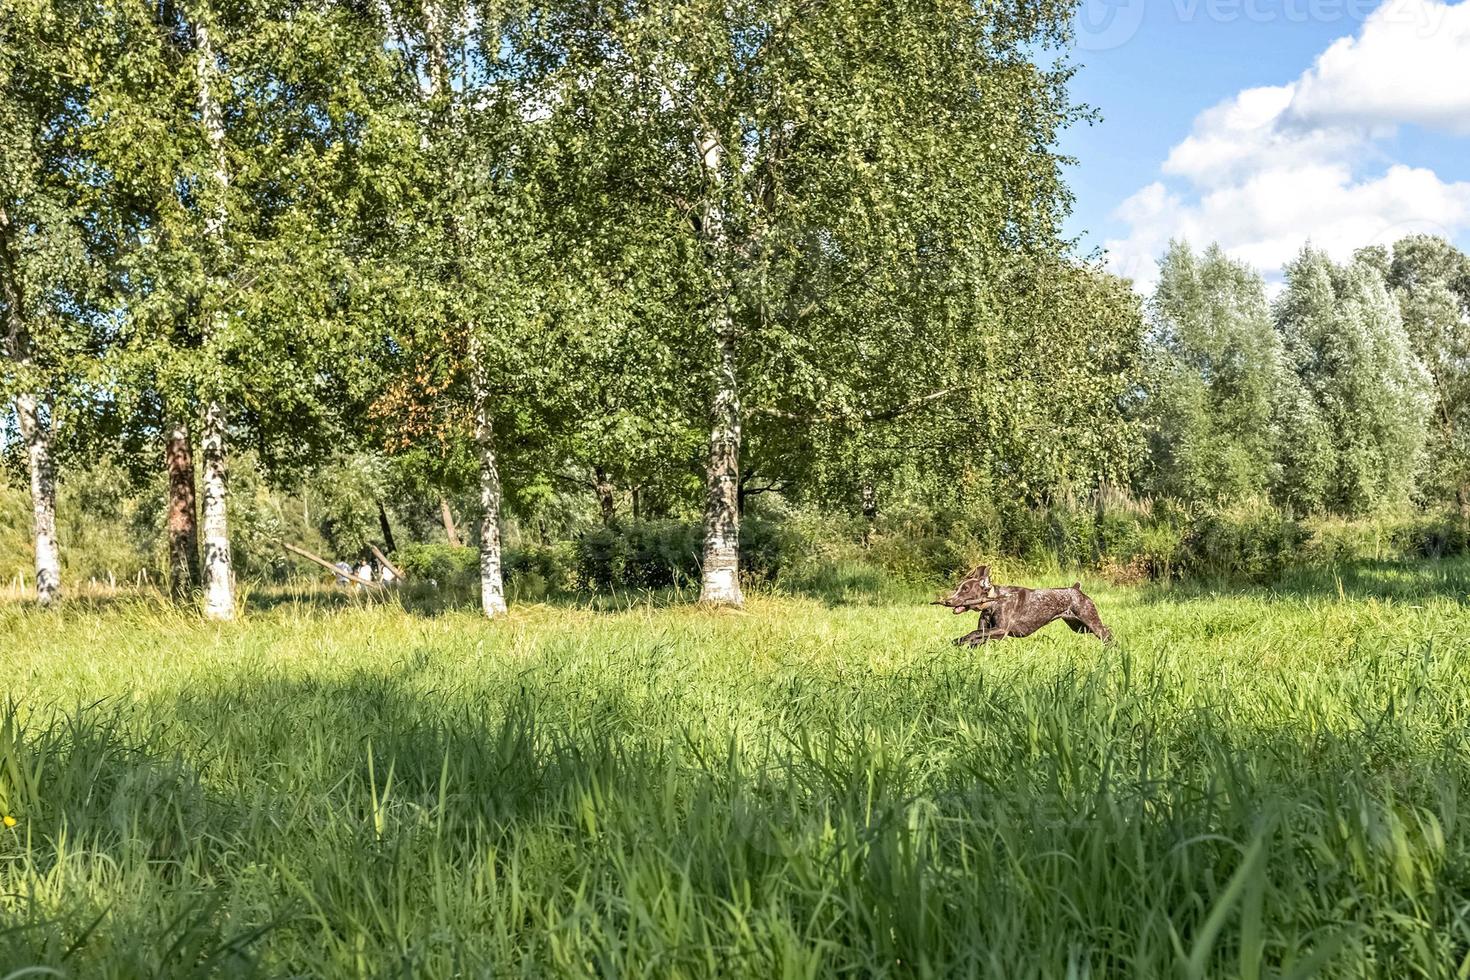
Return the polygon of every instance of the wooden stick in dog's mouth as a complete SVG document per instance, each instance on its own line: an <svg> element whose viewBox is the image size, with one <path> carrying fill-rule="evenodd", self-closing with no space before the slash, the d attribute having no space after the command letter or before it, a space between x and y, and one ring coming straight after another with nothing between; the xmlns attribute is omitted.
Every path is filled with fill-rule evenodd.
<svg viewBox="0 0 1470 980"><path fill-rule="evenodd" d="M968 611L979 612L999 602L999 590L992 586L988 595L977 602L970 602L960 603L956 602L954 596L950 596L932 601L930 604L944 606L952 609L955 614L962 614Z"/></svg>

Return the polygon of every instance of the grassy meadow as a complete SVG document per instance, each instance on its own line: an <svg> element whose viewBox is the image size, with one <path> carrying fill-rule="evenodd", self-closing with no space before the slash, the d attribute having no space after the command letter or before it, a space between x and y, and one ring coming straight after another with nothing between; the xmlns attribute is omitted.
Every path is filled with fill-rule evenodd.
<svg viewBox="0 0 1470 980"><path fill-rule="evenodd" d="M243 622L218 627L145 598L81 599L56 616L0 605L0 808L15 824L0 830L0 978L256 976L347 977L655 976L1146 977L1444 977L1470 974L1470 837L1458 805L1470 792L1470 560L1304 572L1267 588L1093 588L1118 642L1107 647L1055 624L1035 638L971 650L947 642L974 625L900 590L753 597L742 614L643 599L588 605L520 605L502 622L420 602L376 604L323 592L253 593Z"/></svg>

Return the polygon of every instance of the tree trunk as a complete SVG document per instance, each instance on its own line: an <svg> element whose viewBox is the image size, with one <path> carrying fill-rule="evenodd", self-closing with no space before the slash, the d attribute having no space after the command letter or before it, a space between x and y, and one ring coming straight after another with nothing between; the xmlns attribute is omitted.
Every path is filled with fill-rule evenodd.
<svg viewBox="0 0 1470 980"><path fill-rule="evenodd" d="M739 607L743 604L739 574L739 453L741 434L736 369L736 350L728 312L722 304L716 329L716 343L718 362L712 406L712 427L706 477L707 487L702 564L701 602Z"/></svg>
<svg viewBox="0 0 1470 980"><path fill-rule="evenodd" d="M741 437L735 328L732 315L727 242L723 202L717 196L723 183L723 148L716 133L701 133L698 148L709 186L714 197L704 212L701 231L715 277L709 309L714 343L714 379L711 403L711 434L706 475L707 497L705 510L700 602L738 607L743 605L739 573L739 453Z"/></svg>
<svg viewBox="0 0 1470 980"><path fill-rule="evenodd" d="M180 422L166 426L165 460L168 474L168 494L167 523L170 593L177 600L187 599L199 586L200 574L198 544L198 530L195 477L189 431L186 424Z"/></svg>
<svg viewBox="0 0 1470 980"><path fill-rule="evenodd" d="M449 545L456 547L462 546L462 542L458 534L450 506L446 498L441 495L439 501L441 519Z"/></svg>
<svg viewBox="0 0 1470 980"><path fill-rule="evenodd" d="M226 412L221 393L214 391L206 403L201 434L203 483L204 615L213 620L232 620L235 615L233 572L227 521L227 475ZM208 25L201 21L195 21L197 103L201 126L213 159L212 190L216 196L205 204L204 234L215 250L216 272L226 268L224 233L228 212L226 197L231 181L225 149L223 116L213 85L218 69ZM217 333L222 326L222 312L207 312L206 334Z"/></svg>
<svg viewBox="0 0 1470 980"><path fill-rule="evenodd" d="M872 531L876 523L878 512L877 492L875 486L870 482L864 481L861 486L861 506L862 514L865 520L862 543L865 548L869 546Z"/></svg>
<svg viewBox="0 0 1470 980"><path fill-rule="evenodd" d="M385 550L390 554L396 552L396 546L388 516L383 503L380 499L375 499L380 526L383 537Z"/></svg>
<svg viewBox="0 0 1470 980"><path fill-rule="evenodd" d="M480 569L482 608L487 617L493 618L507 612L502 569L502 553L500 531L502 492L497 463L489 397L489 385L484 363L476 345L472 345L471 353L472 391L476 419L475 438L480 468L480 494L482 511L480 534Z"/></svg>
<svg viewBox="0 0 1470 980"><path fill-rule="evenodd" d="M33 511L33 539L38 601L43 606L50 606L61 599L60 559L56 531L56 501L55 466L51 454L51 419L41 418L40 402L35 394L27 392L16 395L15 406L20 435L26 447ZM20 261L14 228L7 210L0 204L0 297L4 304L6 353L18 366L30 365L31 349L19 269Z"/></svg>
<svg viewBox="0 0 1470 980"><path fill-rule="evenodd" d="M204 493L203 514L204 574L205 584L204 613L207 618L224 621L233 619L235 614L232 563L227 521L227 483L225 429L225 410L222 402L216 398L208 403L202 429L201 446Z"/></svg>
<svg viewBox="0 0 1470 980"><path fill-rule="evenodd" d="M610 526L615 518L615 507L614 486L608 477L603 467L599 466L594 469L595 481L595 490L599 503L603 526Z"/></svg>
<svg viewBox="0 0 1470 980"><path fill-rule="evenodd" d="M60 558L56 532L56 492L54 463L51 456L50 428L41 417L36 398L28 393L16 397L16 410L20 432L27 451L33 514L33 539L38 602L44 607L59 602L61 596Z"/></svg>

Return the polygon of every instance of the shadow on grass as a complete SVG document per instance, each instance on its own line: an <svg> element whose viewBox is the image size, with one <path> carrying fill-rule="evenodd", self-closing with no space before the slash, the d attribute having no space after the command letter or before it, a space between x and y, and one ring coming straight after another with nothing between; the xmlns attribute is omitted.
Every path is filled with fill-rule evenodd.
<svg viewBox="0 0 1470 980"><path fill-rule="evenodd" d="M332 611L376 605L396 606L411 615L430 619L449 614L480 613L479 593L469 588L408 584L388 590L360 591L323 584L311 585L258 585L248 592L248 608L263 611L292 607ZM857 562L826 564L801 575L784 578L777 582L750 582L745 587L747 595L782 595L816 600L829 608L927 603L940 588L900 582L882 568ZM698 583L676 587L591 591L521 592L513 581L508 584L507 601L511 606L537 604L586 612L614 614L640 609L662 609L698 604Z"/></svg>
<svg viewBox="0 0 1470 980"><path fill-rule="evenodd" d="M17 829L0 828L0 889L8 915L0 927L0 961L9 970L59 976L278 976L285 963L294 975L334 975L363 959L361 935L374 935L373 963L396 963L412 976L417 962L382 933L382 887L393 889L394 868L421 886L442 885L425 866L394 856L432 810L437 854L463 869L515 844L516 831L554 813L573 831L579 801L663 768L633 749L618 720L632 717L615 692L601 694L569 714L551 711L545 690L539 707L525 689L495 692L444 711L445 703L409 692L406 681L427 666L429 655L418 650L384 673L362 672L343 680L256 678L140 704L109 700L68 711L29 707L24 723L15 705L0 706L0 805ZM480 912L466 905L463 936L473 935Z"/></svg>
<svg viewBox="0 0 1470 980"><path fill-rule="evenodd" d="M2 749L37 777L16 794L31 838L22 850L8 838L0 873L28 928L0 931L4 962L67 969L77 976L338 975L505 975L782 975L781 963L807 962L806 975L925 976L1118 975L1229 974L1248 961L1288 974L1310 950L1327 949L1368 976L1430 975L1466 948L1460 897L1470 879L1470 841L1455 830L1455 801L1469 793L1462 728L1444 727L1460 692L1426 665L1388 656L1367 665L1350 690L1302 687L1275 705L1290 677L1262 677L1258 713L1216 702L1218 679L1180 674L1171 661L1132 663L1123 654L1050 672L1027 668L987 681L960 659L900 675L773 677L737 690L674 697L691 681L679 663L618 661L589 677L544 657L513 667L460 669L429 647L382 668L326 678L242 674L144 703L104 703L19 734L13 708ZM711 723L707 711L718 696L737 702L744 730ZM1333 710L1346 698L1361 725Z"/></svg>
<svg viewBox="0 0 1470 980"><path fill-rule="evenodd" d="M1265 581L1255 582L1221 578L1187 579L1179 582L1144 586L1140 591L1140 600L1147 603L1169 603L1221 597L1264 597L1289 601L1322 600L1355 601L1373 599L1405 603L1441 600L1470 606L1470 562L1462 558L1398 561L1357 561L1331 566L1291 569Z"/></svg>

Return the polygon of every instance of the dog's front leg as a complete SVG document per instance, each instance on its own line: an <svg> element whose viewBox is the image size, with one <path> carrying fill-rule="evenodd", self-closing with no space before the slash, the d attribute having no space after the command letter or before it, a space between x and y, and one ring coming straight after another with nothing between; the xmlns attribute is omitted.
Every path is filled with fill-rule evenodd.
<svg viewBox="0 0 1470 980"><path fill-rule="evenodd" d="M954 640L954 645L967 645L972 647L987 643L993 640L1005 639L1008 634L1006 630L992 627L978 629Z"/></svg>

